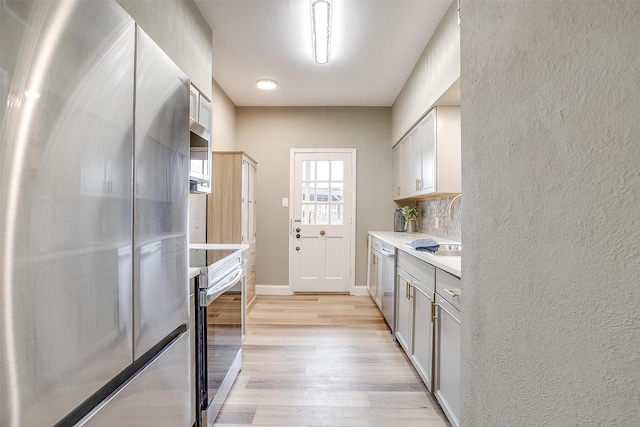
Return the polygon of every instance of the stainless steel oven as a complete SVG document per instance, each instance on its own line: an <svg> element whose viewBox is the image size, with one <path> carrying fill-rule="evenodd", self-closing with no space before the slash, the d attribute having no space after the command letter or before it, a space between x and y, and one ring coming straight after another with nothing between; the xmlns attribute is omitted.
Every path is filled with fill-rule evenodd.
<svg viewBox="0 0 640 427"><path fill-rule="evenodd" d="M241 368L241 348L243 336L245 269L244 251L234 250L216 250L190 249L190 263L192 267L201 267L201 273L198 277L199 301L196 317L197 340L196 345L196 389L198 412L197 426L207 427L213 424Z"/></svg>

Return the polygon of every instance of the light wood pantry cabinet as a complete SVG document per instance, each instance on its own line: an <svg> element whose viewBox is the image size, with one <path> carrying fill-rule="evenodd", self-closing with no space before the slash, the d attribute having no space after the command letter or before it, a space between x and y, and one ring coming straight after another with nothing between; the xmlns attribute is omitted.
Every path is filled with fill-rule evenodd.
<svg viewBox="0 0 640 427"><path fill-rule="evenodd" d="M256 200L257 162L244 152L213 152L213 167L212 192L207 198L207 243L225 243L248 244L246 280L246 299L247 311L254 305L256 295L255 288L256 282L255 261L257 232L256 231Z"/></svg>
<svg viewBox="0 0 640 427"><path fill-rule="evenodd" d="M407 134L393 149L394 163L394 199L398 200L427 197L440 194L461 193L461 140L460 107L435 107L422 119Z"/></svg>

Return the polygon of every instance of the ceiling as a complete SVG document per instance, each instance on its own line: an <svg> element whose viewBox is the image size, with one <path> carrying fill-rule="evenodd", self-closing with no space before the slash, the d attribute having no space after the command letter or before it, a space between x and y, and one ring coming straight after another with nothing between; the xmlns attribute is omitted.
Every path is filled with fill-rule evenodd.
<svg viewBox="0 0 640 427"><path fill-rule="evenodd" d="M420 56L451 0L332 0L332 23L330 60L327 64L318 64L313 61L311 31L310 0L195 0L213 30L213 77L237 106L391 106ZM273 79L279 86L270 92L258 89L255 84L258 79Z"/></svg>

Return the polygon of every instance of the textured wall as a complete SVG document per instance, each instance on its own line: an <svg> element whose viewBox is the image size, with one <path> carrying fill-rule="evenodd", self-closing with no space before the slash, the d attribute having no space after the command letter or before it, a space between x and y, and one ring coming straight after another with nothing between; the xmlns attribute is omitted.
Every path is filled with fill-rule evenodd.
<svg viewBox="0 0 640 427"><path fill-rule="evenodd" d="M366 271L367 257L366 238L368 230L392 230L395 205L387 195L392 192L392 158L388 143L390 136L390 109L385 107L281 107L275 108L237 107L236 149L248 152L258 163L257 206L257 283L264 285L288 285L288 208L281 207L281 197L289 197L290 148L357 148L357 205L356 228L356 285L366 285Z"/></svg>
<svg viewBox="0 0 640 427"><path fill-rule="evenodd" d="M395 145L401 138L434 104L450 87L460 76L460 31L457 21L457 2L453 0L451 5L446 12L428 43L392 107L391 136L391 146Z"/></svg>
<svg viewBox="0 0 640 427"><path fill-rule="evenodd" d="M640 104L640 2L491 2L484 0L462 2L461 50L463 189L465 207L461 221L465 252L462 262L464 297L463 301L461 426L640 426Z"/></svg>

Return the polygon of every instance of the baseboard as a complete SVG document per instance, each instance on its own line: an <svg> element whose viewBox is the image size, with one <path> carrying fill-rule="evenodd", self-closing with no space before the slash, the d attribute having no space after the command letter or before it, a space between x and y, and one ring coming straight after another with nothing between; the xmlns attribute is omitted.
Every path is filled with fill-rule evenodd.
<svg viewBox="0 0 640 427"><path fill-rule="evenodd" d="M354 296L369 296L369 293L366 285L364 286L360 286L356 285L354 288L353 292L351 294Z"/></svg>
<svg viewBox="0 0 640 427"><path fill-rule="evenodd" d="M264 285L256 284L256 295L293 295L288 285ZM362 285L360 286L355 286L353 290L350 294L354 296L370 296L366 285Z"/></svg>
<svg viewBox="0 0 640 427"><path fill-rule="evenodd" d="M264 285L256 284L256 295L293 295L288 285Z"/></svg>

